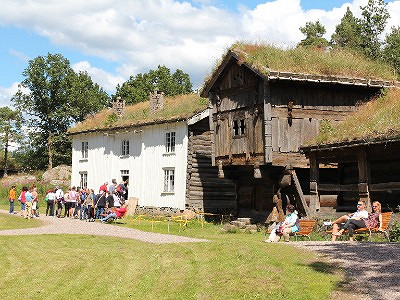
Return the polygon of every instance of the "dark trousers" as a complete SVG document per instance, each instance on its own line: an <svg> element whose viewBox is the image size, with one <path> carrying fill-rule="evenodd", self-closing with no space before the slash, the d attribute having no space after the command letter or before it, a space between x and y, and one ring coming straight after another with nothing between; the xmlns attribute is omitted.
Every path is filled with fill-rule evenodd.
<svg viewBox="0 0 400 300"><path fill-rule="evenodd" d="M354 231L355 230L359 228L361 228L366 227L365 223L363 220L349 219L348 219L345 224L343 228L346 229L348 229L349 235L351 237L353 237Z"/></svg>
<svg viewBox="0 0 400 300"><path fill-rule="evenodd" d="M9 213L12 214L14 213L14 200L12 201L8 201L10 202L10 206Z"/></svg>
<svg viewBox="0 0 400 300"><path fill-rule="evenodd" d="M54 216L54 201L48 201L47 204L46 213L46 217L47 215Z"/></svg>
<svg viewBox="0 0 400 300"><path fill-rule="evenodd" d="M62 208L63 206L61 201L58 201L57 204L57 214L56 212L57 217L60 217L61 216Z"/></svg>

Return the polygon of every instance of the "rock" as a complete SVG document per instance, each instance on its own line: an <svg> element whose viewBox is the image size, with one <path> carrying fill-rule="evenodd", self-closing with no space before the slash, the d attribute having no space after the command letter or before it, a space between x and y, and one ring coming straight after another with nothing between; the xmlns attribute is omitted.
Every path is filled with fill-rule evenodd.
<svg viewBox="0 0 400 300"><path fill-rule="evenodd" d="M49 183L52 185L57 186L59 186L57 185L70 187L71 185L71 176L72 170L71 166L63 165L61 165L49 170L47 170L42 176L42 180L40 180L44 183Z"/></svg>
<svg viewBox="0 0 400 300"><path fill-rule="evenodd" d="M235 226L231 224L227 223L220 229L223 231L228 232L232 232L237 230L238 228Z"/></svg>
<svg viewBox="0 0 400 300"><path fill-rule="evenodd" d="M247 229L251 231L254 231L255 229L256 233L258 229L256 224L252 224L254 225L247 225L246 228Z"/></svg>
<svg viewBox="0 0 400 300"><path fill-rule="evenodd" d="M182 213L182 215L185 219L190 220L194 219L196 218L196 214L195 212L191 210L185 209Z"/></svg>
<svg viewBox="0 0 400 300"><path fill-rule="evenodd" d="M237 218L237 221L243 222L245 225L250 225L251 223L251 218Z"/></svg>
<svg viewBox="0 0 400 300"><path fill-rule="evenodd" d="M242 229L246 227L246 224L243 222L236 220L237 221L233 221L230 223L238 228Z"/></svg>
<svg viewBox="0 0 400 300"><path fill-rule="evenodd" d="M17 175L11 175L2 179L1 182L2 186L5 187L9 187L13 185L24 185L29 186L36 182L37 180L35 176L26 174L21 174Z"/></svg>

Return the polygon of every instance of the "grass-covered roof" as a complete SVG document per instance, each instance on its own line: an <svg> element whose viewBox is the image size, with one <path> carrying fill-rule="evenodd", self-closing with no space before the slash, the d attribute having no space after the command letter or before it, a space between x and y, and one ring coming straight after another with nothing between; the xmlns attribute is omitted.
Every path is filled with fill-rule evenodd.
<svg viewBox="0 0 400 300"><path fill-rule="evenodd" d="M207 108L208 103L208 99L202 98L197 94L189 94L187 95L181 95L173 97L165 97L163 109L153 114L150 113L150 106L149 101L137 103L126 107L123 115L118 117L111 108L107 108L96 114L87 118L82 122L78 123L73 127L68 130L68 134L74 134L99 130L105 130L109 129L140 126L148 124L159 123L177 120L181 120L189 118L197 113L202 111Z"/></svg>
<svg viewBox="0 0 400 300"><path fill-rule="evenodd" d="M285 50L266 44L249 44L237 42L231 46L230 50L236 54L241 62L245 62L265 75L272 71L290 72L297 73L304 73L317 75L338 76L364 78L378 80L397 80L396 74L393 68L381 62L371 60L362 55L342 49L332 49L328 51L320 49L305 47L299 47Z"/></svg>
<svg viewBox="0 0 400 300"><path fill-rule="evenodd" d="M311 147L345 142L366 141L366 142L381 139L388 139L400 137L400 89L394 88L387 90L379 97L358 107L354 113L348 117L343 122L333 126L328 121L324 121L321 126L319 135L305 146Z"/></svg>

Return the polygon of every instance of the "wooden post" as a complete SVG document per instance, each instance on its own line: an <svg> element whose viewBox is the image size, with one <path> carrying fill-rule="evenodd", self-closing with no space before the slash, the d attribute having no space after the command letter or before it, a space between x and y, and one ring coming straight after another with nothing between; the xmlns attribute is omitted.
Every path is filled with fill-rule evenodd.
<svg viewBox="0 0 400 300"><path fill-rule="evenodd" d="M362 147L357 153L358 165L359 177L358 188L359 194L359 198L360 200L364 200L366 203L367 209L370 213L371 209L371 202L369 190L369 186L370 182L369 177L369 164L367 154L365 147Z"/></svg>
<svg viewBox="0 0 400 300"><path fill-rule="evenodd" d="M270 85L268 80L264 79L264 149L265 163L271 163L272 161L272 109L271 104Z"/></svg>
<svg viewBox="0 0 400 300"><path fill-rule="evenodd" d="M312 152L309 158L310 162L310 210L311 214L314 214L319 211L320 207L320 202L318 190L319 180L319 163L318 158L316 153Z"/></svg>
<svg viewBox="0 0 400 300"><path fill-rule="evenodd" d="M216 135L215 131L213 117L213 103L211 102L215 101L215 94L210 92L209 95L209 103L208 107L209 111L209 124L210 128L211 146L211 154L212 166L215 166L215 133Z"/></svg>

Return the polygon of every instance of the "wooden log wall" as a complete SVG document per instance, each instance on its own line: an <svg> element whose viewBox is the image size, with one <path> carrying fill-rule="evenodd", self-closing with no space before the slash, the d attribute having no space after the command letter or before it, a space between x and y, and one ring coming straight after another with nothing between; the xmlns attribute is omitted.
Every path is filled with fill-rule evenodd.
<svg viewBox="0 0 400 300"><path fill-rule="evenodd" d="M188 156L188 162L186 187L186 205L190 208L207 212L224 213L234 213L236 209L236 194L235 185L231 180L218 178L218 167L212 166L211 161L211 135L210 133L208 119L205 119L189 127Z"/></svg>

